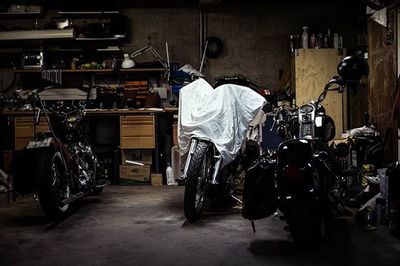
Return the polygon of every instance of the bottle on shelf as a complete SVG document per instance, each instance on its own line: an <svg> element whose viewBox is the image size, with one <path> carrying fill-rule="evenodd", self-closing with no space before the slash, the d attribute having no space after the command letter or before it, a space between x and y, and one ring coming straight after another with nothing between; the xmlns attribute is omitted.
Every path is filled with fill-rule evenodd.
<svg viewBox="0 0 400 266"><path fill-rule="evenodd" d="M326 35L324 37L324 48L330 48L332 47L332 43L331 45L332 42L331 39L332 39L330 27L329 29L328 27Z"/></svg>
<svg viewBox="0 0 400 266"><path fill-rule="evenodd" d="M301 36L302 40L302 48L306 49L309 48L308 42L309 40L308 31L309 27L308 26L304 26L302 27L303 31Z"/></svg>
<svg viewBox="0 0 400 266"><path fill-rule="evenodd" d="M340 48L339 47L339 37L338 33L334 33L333 36L333 47L336 49Z"/></svg>
<svg viewBox="0 0 400 266"><path fill-rule="evenodd" d="M310 48L314 49L317 48L318 44L317 46L317 42L316 37L314 33L312 33L310 39Z"/></svg>

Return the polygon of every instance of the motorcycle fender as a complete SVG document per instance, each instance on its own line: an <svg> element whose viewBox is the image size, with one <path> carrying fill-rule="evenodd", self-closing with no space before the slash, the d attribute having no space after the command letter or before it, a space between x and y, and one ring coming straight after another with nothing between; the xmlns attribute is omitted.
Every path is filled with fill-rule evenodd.
<svg viewBox="0 0 400 266"><path fill-rule="evenodd" d="M58 150L56 142L53 138L49 138L50 145L46 147L32 146L28 149L27 147L21 150L14 152L12 160L12 169L11 169L13 176L13 187L15 191L21 194L25 194L35 192L37 189L37 159L41 153Z"/></svg>
<svg viewBox="0 0 400 266"><path fill-rule="evenodd" d="M315 197L317 189L316 186L315 175L313 167L311 165L307 165L300 168L296 166L288 166L282 169L282 173L278 176L279 182L278 182L280 190L281 198L283 200L289 200L300 197L304 198ZM283 174L286 172L296 172L292 174Z"/></svg>
<svg viewBox="0 0 400 266"><path fill-rule="evenodd" d="M314 168L312 146L308 141L302 140L291 140L282 143L278 148L277 180L278 188L281 200L285 201L290 200L296 197L313 197L316 189L315 183L316 177L315 169Z"/></svg>

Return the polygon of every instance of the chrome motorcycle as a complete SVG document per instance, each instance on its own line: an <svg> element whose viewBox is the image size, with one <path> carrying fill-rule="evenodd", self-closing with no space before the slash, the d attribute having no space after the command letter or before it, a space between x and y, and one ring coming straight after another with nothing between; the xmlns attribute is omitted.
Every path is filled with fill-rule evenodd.
<svg viewBox="0 0 400 266"><path fill-rule="evenodd" d="M251 220L254 228L253 220L267 217L276 212L287 222L295 243L300 246L312 245L329 238L331 230L332 209L338 202L339 193L336 189L342 169L337 161L333 152L327 143L335 138L335 125L333 119L327 115L325 109L322 104L328 92L332 91L343 92L346 87L358 83L361 75L368 75L368 67L362 59L350 57L343 60L338 67L339 76L335 77L326 84L324 89L316 101L311 101L295 110L288 112L280 110L278 116L286 119L280 119L278 127L281 137L285 139L278 147L276 151L265 154L246 174L244 200L243 217Z"/></svg>
<svg viewBox="0 0 400 266"><path fill-rule="evenodd" d="M14 187L15 191L23 194L37 191L38 197L42 208L45 214L53 218L59 218L66 214L70 209L70 204L79 199L92 193L99 194L108 183L107 180L98 180L99 165L96 157L89 143L83 121L85 116L84 105L80 104L79 106L60 104L46 107L44 103L40 98L38 90L33 90L32 95L34 105L35 115L34 130L36 138L28 143L26 147L21 151L16 153L13 159L13 165ZM36 121L40 120L39 116L42 111L50 128L49 132L41 132L36 135ZM66 135L61 137L56 134L54 130L48 114L49 110L52 114L52 118L59 118L62 126L62 132ZM36 102L39 102L39 108L35 108Z"/></svg>

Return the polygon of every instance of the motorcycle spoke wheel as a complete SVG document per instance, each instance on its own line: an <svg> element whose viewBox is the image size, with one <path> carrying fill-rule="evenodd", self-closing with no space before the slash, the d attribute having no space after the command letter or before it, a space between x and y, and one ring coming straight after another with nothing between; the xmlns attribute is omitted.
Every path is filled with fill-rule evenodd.
<svg viewBox="0 0 400 266"><path fill-rule="evenodd" d="M200 141L197 145L193 155L191 159L187 173L187 180L185 188L184 201L184 213L187 220L191 223L195 222L199 218L204 207L208 189L208 184L212 170L212 159L210 147L211 147L209 142Z"/></svg>
<svg viewBox="0 0 400 266"><path fill-rule="evenodd" d="M211 163L208 157L204 155L203 163L201 169L200 174L198 177L198 182L196 192L195 207L198 212L200 212L204 205L206 190L207 183L207 179L210 175L211 169Z"/></svg>

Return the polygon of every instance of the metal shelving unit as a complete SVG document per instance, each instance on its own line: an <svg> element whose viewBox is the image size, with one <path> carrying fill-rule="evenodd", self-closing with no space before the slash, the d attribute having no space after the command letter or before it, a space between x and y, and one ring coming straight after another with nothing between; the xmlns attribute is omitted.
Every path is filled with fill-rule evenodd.
<svg viewBox="0 0 400 266"><path fill-rule="evenodd" d="M112 73L115 71L112 69L63 69L62 72L65 73ZM163 68L132 68L130 69L120 69L119 72L162 72L166 70ZM39 73L43 70L37 69L18 69L13 71L16 73Z"/></svg>

